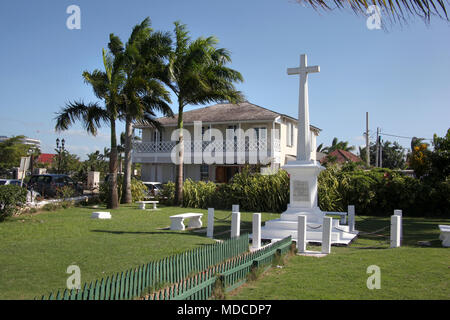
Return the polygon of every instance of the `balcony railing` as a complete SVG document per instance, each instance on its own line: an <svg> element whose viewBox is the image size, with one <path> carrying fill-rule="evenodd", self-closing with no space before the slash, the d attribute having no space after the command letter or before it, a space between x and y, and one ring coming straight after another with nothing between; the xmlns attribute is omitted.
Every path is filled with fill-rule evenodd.
<svg viewBox="0 0 450 320"><path fill-rule="evenodd" d="M262 152L267 151L270 155L276 152L280 152L280 139L273 139L273 146L272 150L269 149L270 145L268 143L267 139L261 139L249 141L250 140L243 140L239 141L237 140L211 141L184 141L184 151L193 153L206 151L207 146L209 151L213 149L216 151L222 150L224 152L236 152L240 151L247 152ZM140 154L145 153L171 153L174 149L177 143L176 141L161 141L157 142L139 142L133 143L133 151Z"/></svg>

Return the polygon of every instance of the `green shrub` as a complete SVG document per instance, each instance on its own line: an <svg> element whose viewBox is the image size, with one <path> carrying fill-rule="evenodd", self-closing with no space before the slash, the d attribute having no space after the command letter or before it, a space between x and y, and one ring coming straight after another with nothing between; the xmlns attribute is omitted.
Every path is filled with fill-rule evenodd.
<svg viewBox="0 0 450 320"><path fill-rule="evenodd" d="M161 203L166 205L171 206L175 204L175 183L174 183L170 181L169 182L163 185L162 189L155 198L161 202Z"/></svg>
<svg viewBox="0 0 450 320"><path fill-rule="evenodd" d="M19 213L21 209L26 203L27 191L26 189L19 186L11 185L6 185L4 186L0 186L0 222L5 220L6 218L15 214Z"/></svg>
<svg viewBox="0 0 450 320"><path fill-rule="evenodd" d="M216 184L212 182L205 182L201 181L195 182L189 179L186 180L183 185L183 206L188 207L201 208L205 209L209 207L213 207L219 209L230 209L232 204L239 204L241 209L246 211L265 212L280 212L285 211L289 200L289 177L286 171L280 169L276 174L270 175L262 175L258 173L252 173L246 169L244 171L235 175L229 184Z"/></svg>
<svg viewBox="0 0 450 320"><path fill-rule="evenodd" d="M56 190L57 198L63 199L67 199L75 196L75 191L72 187L68 186L64 186L60 187L57 187Z"/></svg>
<svg viewBox="0 0 450 320"><path fill-rule="evenodd" d="M139 180L132 178L131 181L131 185L132 201L139 201L144 199L147 193L147 187ZM110 187L109 182L102 182L99 187L99 198L102 203L107 203L109 195ZM117 176L118 193L119 203L121 202L122 196L123 176Z"/></svg>

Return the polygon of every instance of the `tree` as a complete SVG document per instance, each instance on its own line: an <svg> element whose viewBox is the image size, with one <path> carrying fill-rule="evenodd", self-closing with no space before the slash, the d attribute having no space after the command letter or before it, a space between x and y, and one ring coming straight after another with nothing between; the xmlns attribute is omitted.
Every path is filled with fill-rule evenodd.
<svg viewBox="0 0 450 320"><path fill-rule="evenodd" d="M408 160L409 166L413 169L415 174L417 178L422 178L430 172L431 168L431 152L427 143L421 143L414 146Z"/></svg>
<svg viewBox="0 0 450 320"><path fill-rule="evenodd" d="M401 169L405 168L406 164L405 157L405 149L397 142L384 141L381 145L382 153L382 167L392 169ZM371 143L369 148L370 160L371 163L375 164L376 154L376 144ZM362 148L360 146L359 153L361 158L364 162L366 151L366 147Z"/></svg>
<svg viewBox="0 0 450 320"><path fill-rule="evenodd" d="M88 133L95 136L102 123L109 125L111 133L111 148L109 160L109 176L110 192L107 207L113 209L118 208L117 177L117 150L116 121L119 116L119 107L124 80L124 76L119 64L109 55L103 49L103 62L105 71L95 70L91 73L87 71L83 72L83 77L86 83L91 85L96 96L105 102L103 109L97 102L85 104L83 101L75 102L69 102L61 111L57 113L55 130L60 131L66 130L76 121L81 121Z"/></svg>
<svg viewBox="0 0 450 320"><path fill-rule="evenodd" d="M348 146L349 143L346 141L339 141L338 138L335 137L332 141L332 145L324 148L323 149L322 144L318 146L321 147L321 151L319 152L323 152L328 154L334 151L340 149L338 150L351 151L355 149L355 147L353 146Z"/></svg>
<svg viewBox="0 0 450 320"><path fill-rule="evenodd" d="M173 50L169 53L169 64L166 71L167 76L166 83L176 96L178 104L178 113L177 126L179 133L177 144L176 202L181 205L183 196L183 173L184 151L183 126L183 111L185 106L190 105L199 105L214 102L220 102L227 101L233 103L237 103L243 101L243 94L235 88L234 83L243 81L242 75L237 71L225 66L232 61L229 51L223 48L217 48L218 40L214 37L200 37L195 40L191 40L186 26L179 22L175 22L174 35L175 38Z"/></svg>
<svg viewBox="0 0 450 320"><path fill-rule="evenodd" d="M343 9L347 9L349 8L357 14L366 15L367 9L372 5L377 5L391 20L400 22L405 20L410 16L417 16L426 22L430 21L431 15L443 19L448 20L448 17L445 5L446 1L444 0L409 0L395 1L373 0L352 0L348 1L336 0L296 0L296 2L303 4L305 3L311 5L314 9L333 10L334 8Z"/></svg>
<svg viewBox="0 0 450 320"><path fill-rule="evenodd" d="M0 144L0 171L4 174L13 168L20 166L20 158L28 156L30 152L36 152L35 147L30 147L30 145L24 144L23 141L24 136L17 136L8 139L1 143Z"/></svg>
<svg viewBox="0 0 450 320"><path fill-rule="evenodd" d="M450 129L448 129L446 135L443 137L439 137L434 133L433 140L433 151L431 154L431 174L433 178L437 181L445 181L450 175Z"/></svg>
<svg viewBox="0 0 450 320"><path fill-rule="evenodd" d="M121 62L126 78L122 94L123 98L120 109L125 121L124 148L125 159L122 203L132 203L131 186L131 173L132 165L131 156L133 133L133 122L137 120L145 120L148 125L160 128L159 123L155 120L156 112L160 112L165 116L174 116L168 103L171 102L169 93L160 79L163 75L164 66L164 59L169 55L171 41L169 33L153 32L150 26L150 19L146 18L141 24L135 26L127 43L123 45L119 37L111 33L109 47L116 60Z"/></svg>
<svg viewBox="0 0 450 320"><path fill-rule="evenodd" d="M79 170L81 166L81 163L78 156L74 154L69 153L67 150L62 150L64 151L61 151L59 156L53 157L50 172L55 173L59 173L70 174L75 172Z"/></svg>

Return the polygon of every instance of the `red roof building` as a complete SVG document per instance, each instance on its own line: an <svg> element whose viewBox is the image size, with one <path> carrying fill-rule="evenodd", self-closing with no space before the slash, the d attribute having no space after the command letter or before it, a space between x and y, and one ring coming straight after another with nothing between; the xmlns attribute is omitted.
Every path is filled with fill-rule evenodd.
<svg viewBox="0 0 450 320"><path fill-rule="evenodd" d="M41 154L40 154L37 160L38 164L39 163L51 164L53 160L53 158L57 155L55 154L49 154L43 153Z"/></svg>
<svg viewBox="0 0 450 320"><path fill-rule="evenodd" d="M323 164L327 162L331 159L335 159L335 161L334 162L342 164L348 162L361 162L362 160L360 157L350 152L344 150L338 149L337 149L328 154L328 155L319 161Z"/></svg>

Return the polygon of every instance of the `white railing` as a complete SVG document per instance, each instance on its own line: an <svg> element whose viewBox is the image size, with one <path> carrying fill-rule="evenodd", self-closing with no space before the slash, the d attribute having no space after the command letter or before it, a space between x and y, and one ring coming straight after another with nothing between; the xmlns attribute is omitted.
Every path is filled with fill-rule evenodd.
<svg viewBox="0 0 450 320"><path fill-rule="evenodd" d="M225 152L244 151L244 152L261 151L265 150L270 151L267 139L262 139L250 141L249 140L245 140L237 141L239 140L209 141L184 141L184 145L185 153L190 148L191 153L199 151L204 152L208 146L209 149L222 150ZM136 153L171 153L177 143L176 141L161 141L159 142L139 142L133 143L133 151ZM280 152L280 139L274 139L272 152Z"/></svg>

